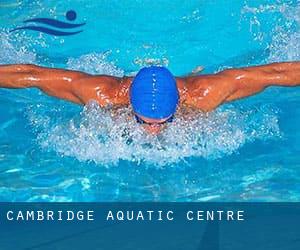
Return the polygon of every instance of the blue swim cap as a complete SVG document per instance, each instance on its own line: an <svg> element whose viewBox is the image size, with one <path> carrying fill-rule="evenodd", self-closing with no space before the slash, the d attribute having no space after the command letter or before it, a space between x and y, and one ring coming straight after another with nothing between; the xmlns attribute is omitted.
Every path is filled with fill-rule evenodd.
<svg viewBox="0 0 300 250"><path fill-rule="evenodd" d="M167 118L175 113L179 99L179 95L175 79L169 70L164 67L156 66L152 66L150 67L146 67L141 69L135 77L130 87L130 101L133 108L134 112L148 118L159 119Z"/></svg>

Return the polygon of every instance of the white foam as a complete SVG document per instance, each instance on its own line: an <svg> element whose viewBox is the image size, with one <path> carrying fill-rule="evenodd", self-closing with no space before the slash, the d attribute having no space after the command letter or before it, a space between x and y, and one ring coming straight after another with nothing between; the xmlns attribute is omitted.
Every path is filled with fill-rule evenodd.
<svg viewBox="0 0 300 250"><path fill-rule="evenodd" d="M296 7L290 7L282 9L282 15L286 18L288 23L286 27L276 26L274 27L272 41L269 47L270 51L269 62L285 61L289 61L300 60L300 6Z"/></svg>
<svg viewBox="0 0 300 250"><path fill-rule="evenodd" d="M260 21L260 14L265 13L276 13L281 15L284 22L279 24L275 24L273 28L269 30L272 40L268 47L269 51L269 56L267 59L268 63L272 62L300 60L300 6L290 6L285 3L278 3L270 5L260 5L257 7L251 7L247 5L242 9L242 14L251 13L250 22L250 32L252 32L255 40L262 41L266 36L261 30L261 26L264 23Z"/></svg>
<svg viewBox="0 0 300 250"><path fill-rule="evenodd" d="M12 35L9 35L9 33L4 31L0 31L0 64L4 64L25 63L35 63L36 61L36 54L33 52L28 50L28 48L20 42L18 42L18 37L20 37L16 34Z"/></svg>
<svg viewBox="0 0 300 250"><path fill-rule="evenodd" d="M184 160L188 157L203 157L207 159L216 159L235 152L246 143L256 140L264 140L280 137L280 133L276 111L269 109L259 112L251 110L241 111L232 107L222 110L218 110L207 115L198 112L181 110L173 123L168 124L164 131L158 136L149 135L133 118L130 108L125 108L114 110L110 108L105 109L101 108L93 101L86 105L80 115L69 119L54 121L55 117L65 115L56 111L46 115L40 116L40 109L47 108L42 106L33 106L28 112L29 119L37 134L37 141L44 150L54 151L61 155L74 157L81 161L92 161L105 166L116 165L121 160L162 166L177 163Z"/></svg>
<svg viewBox="0 0 300 250"><path fill-rule="evenodd" d="M99 53L92 53L80 56L79 58L70 58L67 63L67 66L69 69L82 71L93 74L103 74L117 76L121 77L124 75L124 71L116 66L115 66L113 62L108 61L108 55L111 53L108 51L109 52Z"/></svg>

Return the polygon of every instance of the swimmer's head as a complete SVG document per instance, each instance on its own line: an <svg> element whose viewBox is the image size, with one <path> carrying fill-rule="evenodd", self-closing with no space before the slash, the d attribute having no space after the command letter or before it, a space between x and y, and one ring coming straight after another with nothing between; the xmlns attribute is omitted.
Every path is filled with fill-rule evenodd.
<svg viewBox="0 0 300 250"><path fill-rule="evenodd" d="M134 112L138 119L136 120L138 121L153 125L155 124L159 125L168 121L172 118L176 111L179 100L179 94L176 83L175 79L169 70L164 67L156 66L152 66L150 67L146 67L141 69L135 77L131 85L130 90L130 101Z"/></svg>

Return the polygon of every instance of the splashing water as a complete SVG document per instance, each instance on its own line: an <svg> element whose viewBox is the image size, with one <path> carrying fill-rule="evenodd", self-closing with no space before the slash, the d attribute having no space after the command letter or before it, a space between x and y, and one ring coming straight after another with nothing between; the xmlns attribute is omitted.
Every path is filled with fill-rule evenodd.
<svg viewBox="0 0 300 250"><path fill-rule="evenodd" d="M300 16L300 6L290 6L285 3L279 3L271 5L261 5L258 7L250 7L247 5L242 9L242 14L251 13L250 24L250 29L254 36L254 39L260 40L264 39L265 35L261 30L261 26L265 23L260 20L260 15L266 13L278 13L282 16L284 20L284 24L280 24L274 25L274 28L270 31L271 37L271 41L268 46L269 52L269 56L266 62L268 63L282 61L291 61L300 59ZM257 26L255 30L253 30L253 26Z"/></svg>
<svg viewBox="0 0 300 250"><path fill-rule="evenodd" d="M275 26L273 33L274 35L272 39L271 45L269 46L270 50L270 54L269 59L270 62L283 61L291 61L300 59L300 19L300 6L295 7L284 8L282 11L283 16L288 20L287 27Z"/></svg>
<svg viewBox="0 0 300 250"><path fill-rule="evenodd" d="M168 165L182 161L188 157L203 157L207 159L214 159L234 153L244 144L258 139L263 140L280 137L277 114L274 110L260 111L241 111L232 108L213 112L208 115L193 111L180 109L174 122L167 125L162 133L157 136L150 135L138 124L133 120L131 108L121 108L116 110L111 108L101 109L96 102L92 101L85 106L79 117L63 121L50 121L57 115L53 114L42 117L38 116L40 107L31 107L28 112L29 119L37 132L37 140L41 147L48 150L52 150L62 155L75 157L80 161L91 161L105 165L117 164L121 160L131 161L140 163L153 164L161 166Z"/></svg>
<svg viewBox="0 0 300 250"><path fill-rule="evenodd" d="M24 63L35 63L36 61L36 55L35 53L28 50L25 45L18 43L18 45L16 45L16 41L12 41L12 37L9 36L7 32L4 31L0 31L0 63L3 64ZM16 39L16 37L13 38Z"/></svg>
<svg viewBox="0 0 300 250"><path fill-rule="evenodd" d="M100 53L92 53L85 55L81 56L78 58L70 58L67 63L67 67L70 69L74 70L83 71L88 73L97 74L103 74L116 76L120 77L124 76L124 71L121 69L117 67L111 62L108 61L107 58L110 52L111 51L106 51L108 52Z"/></svg>

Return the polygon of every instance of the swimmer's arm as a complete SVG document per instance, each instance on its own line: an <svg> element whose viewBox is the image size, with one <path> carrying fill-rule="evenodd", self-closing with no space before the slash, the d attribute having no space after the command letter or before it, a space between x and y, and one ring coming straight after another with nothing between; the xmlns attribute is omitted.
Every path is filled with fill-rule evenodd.
<svg viewBox="0 0 300 250"><path fill-rule="evenodd" d="M184 96L184 100L186 104L202 110L202 111L209 112L216 108L223 103L250 96L262 91L269 86L296 86L300 84L300 62L288 62L286 63L276 63L265 65L245 68L225 70L213 75L205 75L185 78L186 93Z"/></svg>
<svg viewBox="0 0 300 250"><path fill-rule="evenodd" d="M236 91L226 98L226 101L231 101L253 95L262 91L266 88L270 86L283 86L292 87L300 85L300 62L285 62L283 63L275 63L259 66L238 69L228 70L230 76L237 85Z"/></svg>
<svg viewBox="0 0 300 250"><path fill-rule="evenodd" d="M100 105L105 104L108 100L114 105L115 98L112 98L114 93L120 86L121 78L106 76L94 76L81 72L69 70L48 68L29 64L18 64L16 65L0 65L0 88L38 88L49 95L76 103L80 104L84 104L93 99L98 101Z"/></svg>
<svg viewBox="0 0 300 250"><path fill-rule="evenodd" d="M73 93L73 86L76 81L80 79L88 76L89 75L80 72L58 69L48 68L30 64L16 64L14 65L0 65L0 87L5 88L38 88L47 94L52 96L70 101L77 103L81 103L80 99Z"/></svg>

